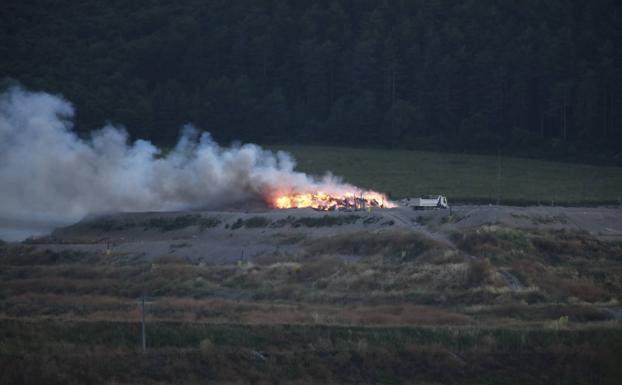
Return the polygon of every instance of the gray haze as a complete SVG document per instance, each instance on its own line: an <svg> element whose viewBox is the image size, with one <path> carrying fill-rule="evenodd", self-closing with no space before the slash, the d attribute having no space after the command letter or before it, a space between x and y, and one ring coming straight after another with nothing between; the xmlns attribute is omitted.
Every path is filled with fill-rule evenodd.
<svg viewBox="0 0 622 385"><path fill-rule="evenodd" d="M46 232L59 225L74 223L89 214L124 211L162 211L201 207L216 208L248 200L262 200L279 193L318 191L335 192L356 189L329 175L319 180L294 171L295 161L287 153L266 151L256 145L248 144L224 148L215 143L207 132L200 133L189 125L183 127L181 137L176 147L164 155L149 141L140 140L128 144L128 135L123 128L108 125L94 132L87 138L80 138L71 131L74 112L72 105L60 96L26 90L18 86L13 86L0 93L0 239L14 240Z"/></svg>

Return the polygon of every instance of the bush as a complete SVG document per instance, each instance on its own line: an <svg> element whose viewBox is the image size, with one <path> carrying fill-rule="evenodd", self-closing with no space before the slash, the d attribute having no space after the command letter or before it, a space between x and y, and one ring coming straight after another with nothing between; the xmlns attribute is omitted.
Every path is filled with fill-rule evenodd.
<svg viewBox="0 0 622 385"><path fill-rule="evenodd" d="M308 259L301 267L295 270L296 278L301 281L314 281L319 279L328 277L336 273L345 266L344 262L339 258L335 257L323 257L319 258Z"/></svg>
<svg viewBox="0 0 622 385"><path fill-rule="evenodd" d="M469 261L465 284L468 287L478 287L486 284L492 282L492 271L493 269L488 259L473 259Z"/></svg>
<svg viewBox="0 0 622 385"><path fill-rule="evenodd" d="M110 231L124 231L136 226L136 223L130 220L126 219L102 218L94 221L88 224L89 227L93 229L107 232Z"/></svg>
<svg viewBox="0 0 622 385"><path fill-rule="evenodd" d="M202 354L211 354L216 353L217 349L216 350L216 346L209 338L205 338L201 340L199 344L199 348Z"/></svg>
<svg viewBox="0 0 622 385"><path fill-rule="evenodd" d="M300 227L302 226L311 228L316 227L329 227L338 226L356 223L361 217L357 215L349 215L345 216L341 215L325 215L321 217L309 217L295 218L291 216L277 220L271 224L271 227L278 228L290 225L293 227ZM368 224L373 222L364 222Z"/></svg>
<svg viewBox="0 0 622 385"><path fill-rule="evenodd" d="M361 232L359 233L338 235L333 237L314 240L308 245L307 250L310 254L316 255L321 254L335 254L359 256L365 256L380 255L398 261L404 261L411 260L432 249L440 247L437 243L430 239L414 233L399 232L373 233Z"/></svg>
<svg viewBox="0 0 622 385"><path fill-rule="evenodd" d="M230 226L231 230L235 230L244 226L244 221L240 218L239 218Z"/></svg>
<svg viewBox="0 0 622 385"><path fill-rule="evenodd" d="M216 226L220 225L221 221L219 218L213 217L201 217L198 221L198 225L200 230L202 231L208 228L218 227Z"/></svg>
<svg viewBox="0 0 622 385"><path fill-rule="evenodd" d="M307 217L299 218L292 223L293 227L298 227L302 226L309 227L328 227L345 225L354 223L362 217L356 215L338 216L333 216L325 215L319 218L313 217Z"/></svg>
<svg viewBox="0 0 622 385"><path fill-rule="evenodd" d="M172 218L154 218L148 221L148 227L152 227L157 228L164 232L182 229L194 225L198 223L201 217L198 215L185 215Z"/></svg>
<svg viewBox="0 0 622 385"><path fill-rule="evenodd" d="M270 220L268 218L259 216L255 216L248 219L244 221L244 226L248 228L261 228L266 227L270 224Z"/></svg>

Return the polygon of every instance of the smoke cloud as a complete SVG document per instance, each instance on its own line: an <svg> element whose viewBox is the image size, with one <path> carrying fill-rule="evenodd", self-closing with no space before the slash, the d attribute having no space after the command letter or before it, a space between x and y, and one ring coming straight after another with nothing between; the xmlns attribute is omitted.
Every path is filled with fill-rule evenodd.
<svg viewBox="0 0 622 385"><path fill-rule="evenodd" d="M218 208L249 200L261 200L276 193L303 192L318 190L329 192L354 188L329 175L319 179L294 171L295 161L288 153L267 151L256 145L250 144L222 147L213 141L209 133L198 131L190 125L184 126L178 143L172 151L163 153L151 143L144 140L128 141L128 134L123 128L109 125L92 132L88 138L81 138L71 131L74 109L70 102L59 96L41 92L32 92L17 86L13 86L0 93L0 239L15 239L47 231L54 227L75 222L90 214L125 211L163 211L196 208Z"/></svg>

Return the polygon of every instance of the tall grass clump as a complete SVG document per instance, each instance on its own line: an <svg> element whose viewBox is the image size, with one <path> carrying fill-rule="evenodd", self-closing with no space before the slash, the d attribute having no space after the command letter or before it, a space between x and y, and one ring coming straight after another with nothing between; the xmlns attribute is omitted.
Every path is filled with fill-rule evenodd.
<svg viewBox="0 0 622 385"><path fill-rule="evenodd" d="M358 233L338 235L333 237L319 239L309 242L306 249L308 253L312 255L327 254L335 254L355 256L365 256L380 255L395 260L404 261L411 260L423 254L432 250L441 248L437 242L418 234L407 232L392 232L378 233L358 232Z"/></svg>

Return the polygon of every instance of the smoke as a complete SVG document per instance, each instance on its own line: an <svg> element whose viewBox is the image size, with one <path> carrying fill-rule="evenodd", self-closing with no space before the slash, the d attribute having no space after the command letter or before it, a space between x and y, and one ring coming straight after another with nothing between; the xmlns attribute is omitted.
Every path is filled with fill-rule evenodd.
<svg viewBox="0 0 622 385"><path fill-rule="evenodd" d="M214 142L209 133L198 131L190 125L183 126L180 140L172 151L163 153L151 143L144 140L128 141L128 134L123 128L108 125L91 133L88 138L81 138L71 131L74 109L70 102L59 96L41 92L32 92L13 85L0 94L0 238L17 238L48 230L56 226L76 222L88 214L124 211L162 211L195 208L218 208L244 201L264 199L278 192L339 191L352 188L329 175L316 179L294 170L296 162L288 153L267 151L254 144L248 144L223 147Z"/></svg>

